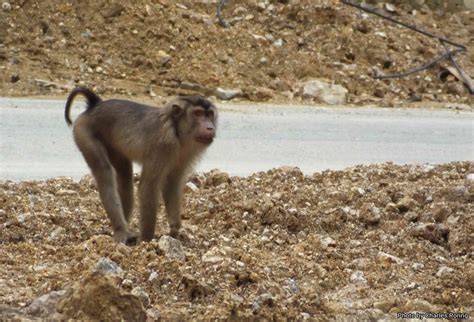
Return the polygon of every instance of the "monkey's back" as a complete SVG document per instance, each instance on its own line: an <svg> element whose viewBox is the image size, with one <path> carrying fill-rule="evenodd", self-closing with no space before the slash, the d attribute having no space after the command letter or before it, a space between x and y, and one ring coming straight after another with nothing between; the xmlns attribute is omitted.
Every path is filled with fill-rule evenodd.
<svg viewBox="0 0 474 322"><path fill-rule="evenodd" d="M160 129L155 126L161 123L154 120L160 118L161 110L162 109L146 105L126 100L113 99L100 102L93 108L86 111L79 116L75 123L75 127L87 127L92 131L92 135L101 141L106 147L127 156L136 162L142 162L144 151L144 141L149 141L148 136L158 133Z"/></svg>

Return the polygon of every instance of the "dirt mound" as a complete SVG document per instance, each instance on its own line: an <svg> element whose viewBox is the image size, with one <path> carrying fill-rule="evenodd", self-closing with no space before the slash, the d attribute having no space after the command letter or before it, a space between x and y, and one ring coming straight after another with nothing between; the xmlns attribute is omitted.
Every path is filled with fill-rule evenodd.
<svg viewBox="0 0 474 322"><path fill-rule="evenodd" d="M0 65L1 69L0 96L48 95L64 93L74 85L83 84L94 87L99 93L130 96L140 95L163 96L197 91L210 96L216 87L242 90L243 98L255 101L300 99L301 91L299 83L308 78L324 79L346 87L349 92L347 102L351 104L377 104L388 106L422 101L472 103L472 96L455 77L441 72L447 64L443 62L437 67L405 79L378 81L371 77L375 69L388 73L399 72L428 61L444 50L438 42L333 1L311 0L283 1L230 1L223 13L232 25L227 30L217 25L215 17L216 5L210 1L135 1L131 3L121 3L109 0L93 1L71 1L47 0L33 3L17 0L11 0L11 10L0 10ZM400 7L394 14L399 14L401 19L421 25L432 31L469 46L469 52L459 56L459 62L470 76L474 75L474 52L471 36L473 32L473 13L469 11L452 14L424 9L412 14Z"/></svg>
<svg viewBox="0 0 474 322"><path fill-rule="evenodd" d="M125 292L121 291L114 279L99 272L92 272L74 284L59 303L58 310L65 317L71 319L111 321L111 320L142 321L146 321L146 314L139 297L133 295Z"/></svg>
<svg viewBox="0 0 474 322"><path fill-rule="evenodd" d="M245 177L230 177L218 171L192 177L192 181L197 187L186 191L183 210L186 239L181 246L170 250L181 253L176 256L167 253L166 244L158 240L132 247L115 244L110 236L109 224L92 180L88 176L78 183L66 178L20 183L0 182L0 221L1 229L0 302L9 307L0 307L0 316L7 317L28 307L34 298L55 291L67 290L72 281L84 281L103 258L110 258L102 267L120 272L111 283L90 283L98 287L94 298L113 293L117 301L130 292L139 298L149 317L161 316L166 319L267 317L272 318L326 318L357 316L367 318L394 318L396 313L413 311L432 312L462 312L474 314L474 267L472 263L474 248L474 162L458 162L436 166L400 166L389 164L356 167L341 171L326 171L306 177L296 168L275 169ZM87 317L109 318L100 312L101 306L78 302L64 301L61 312L78 312L78 306L88 310ZM169 230L161 213L156 233L161 236Z"/></svg>

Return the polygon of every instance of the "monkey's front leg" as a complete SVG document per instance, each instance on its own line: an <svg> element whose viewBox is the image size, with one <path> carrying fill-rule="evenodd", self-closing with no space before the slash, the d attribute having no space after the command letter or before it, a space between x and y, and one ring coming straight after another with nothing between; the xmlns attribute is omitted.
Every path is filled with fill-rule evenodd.
<svg viewBox="0 0 474 322"><path fill-rule="evenodd" d="M144 167L141 176L139 187L140 211L140 241L149 241L153 239L155 231L157 211L159 204L158 197L160 189L163 180L161 180L160 175L155 172L150 171Z"/></svg>
<svg viewBox="0 0 474 322"><path fill-rule="evenodd" d="M169 174L166 180L165 184L163 188L163 199L164 199L167 216L170 227L170 235L176 239L179 235L179 231L181 227L181 217L180 213L181 207L182 194L183 172L181 171L177 171Z"/></svg>

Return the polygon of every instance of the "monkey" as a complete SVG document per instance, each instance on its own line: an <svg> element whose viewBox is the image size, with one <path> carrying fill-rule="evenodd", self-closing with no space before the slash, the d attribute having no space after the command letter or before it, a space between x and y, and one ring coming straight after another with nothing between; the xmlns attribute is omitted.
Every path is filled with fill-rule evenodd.
<svg viewBox="0 0 474 322"><path fill-rule="evenodd" d="M177 96L162 107L155 107L120 99L103 100L91 90L85 87L75 87L68 97L65 108L65 119L68 126L72 127L74 140L92 173L98 187L99 195L112 227L114 240L119 243L132 244L137 241L148 241L153 240L160 192L162 196L170 229L170 236L177 238L180 236L181 220L180 214L183 185L188 172L213 141L216 135L217 123L217 108L212 102L200 96ZM129 228L134 205L133 162L141 164L142 168L138 188L139 210L139 236ZM80 94L85 97L87 102L86 109L72 122L70 118L70 110L73 100Z"/></svg>

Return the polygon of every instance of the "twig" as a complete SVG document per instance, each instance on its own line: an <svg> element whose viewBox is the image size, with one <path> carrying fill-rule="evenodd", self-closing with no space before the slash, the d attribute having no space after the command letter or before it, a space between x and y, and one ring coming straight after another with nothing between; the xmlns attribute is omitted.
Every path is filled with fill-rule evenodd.
<svg viewBox="0 0 474 322"><path fill-rule="evenodd" d="M434 65L440 61L447 58L452 55L456 53L464 51L460 48L454 50L446 52L440 56L425 64L408 70L404 72L393 74L389 74L385 75L375 74L373 77L376 79L383 79L402 78L416 73L427 69Z"/></svg>
<svg viewBox="0 0 474 322"><path fill-rule="evenodd" d="M217 14L216 14L218 19L219 25L224 28L228 28L229 27L229 23L222 17L222 9L227 1L228 0L219 0L217 8Z"/></svg>
<svg viewBox="0 0 474 322"><path fill-rule="evenodd" d="M449 58L458 72L460 77L462 78L464 84L466 85L470 92L470 94L474 94L474 87L470 79L465 73L464 71L455 60L454 57L454 53L448 50L448 48L445 43L446 42L441 41L441 42L444 47L448 52L447 53Z"/></svg>
<svg viewBox="0 0 474 322"><path fill-rule="evenodd" d="M399 21L389 16L377 11L373 8L367 6L363 6L353 2L350 0L342 0L343 3L383 18L392 22L429 37L439 40L444 47L446 51L444 54L423 65L401 73L386 75L381 75L375 74L373 78L379 79L402 78L427 69L431 67L440 61L449 58L457 70L464 83L468 88L471 94L474 94L474 87L464 71L454 59L454 55L458 53L467 51L467 47L463 45L454 42L446 38L421 29L414 25ZM458 48L451 51L445 44L449 44Z"/></svg>
<svg viewBox="0 0 474 322"><path fill-rule="evenodd" d="M367 6L363 6L353 2L349 0L342 0L343 3L354 7L372 14L376 15L392 22L396 24L400 25L417 32L432 38L438 39L444 42L463 49L463 51L467 51L467 48L463 45L454 42L444 37L436 35L427 31L423 30L416 26L403 22L397 20L389 16L375 10Z"/></svg>

